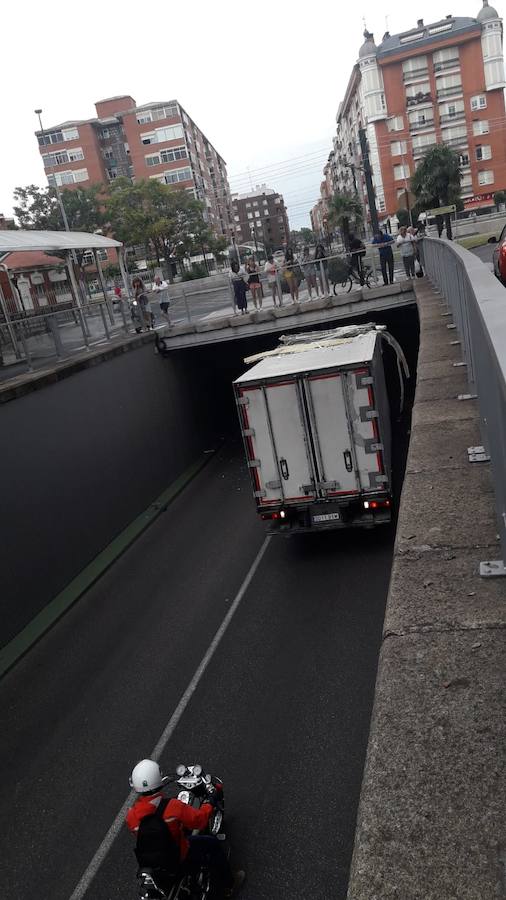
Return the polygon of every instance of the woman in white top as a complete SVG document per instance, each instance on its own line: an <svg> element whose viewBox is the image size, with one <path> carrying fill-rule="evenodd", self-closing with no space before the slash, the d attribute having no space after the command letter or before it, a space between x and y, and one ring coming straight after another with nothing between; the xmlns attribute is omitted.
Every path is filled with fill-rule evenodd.
<svg viewBox="0 0 506 900"><path fill-rule="evenodd" d="M169 305L170 305L168 292L169 284L158 275L156 275L152 287L152 291L158 295L161 312L169 325L170 323L170 319L168 313Z"/></svg>
<svg viewBox="0 0 506 900"><path fill-rule="evenodd" d="M412 234L408 233L407 228L404 226L400 228L396 243L400 250L407 278L415 278L415 239Z"/></svg>
<svg viewBox="0 0 506 900"><path fill-rule="evenodd" d="M264 267L264 271L267 275L268 284L271 290L274 307L277 305L282 306L282 299L279 294L277 278L278 268L272 255L268 256L268 257Z"/></svg>

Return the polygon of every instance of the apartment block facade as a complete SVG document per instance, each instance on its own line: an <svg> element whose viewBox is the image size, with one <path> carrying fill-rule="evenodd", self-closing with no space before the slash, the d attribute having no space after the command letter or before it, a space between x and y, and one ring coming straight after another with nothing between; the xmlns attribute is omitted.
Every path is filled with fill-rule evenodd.
<svg viewBox="0 0 506 900"><path fill-rule="evenodd" d="M141 179L155 178L161 182L189 191L204 204L205 218L217 236L230 237L230 220L231 198L225 162L196 124L176 100L138 106L132 97L124 95L95 103L97 117L89 120L68 121L61 125L37 131L36 135L49 184L69 188L109 182L120 176Z"/></svg>
<svg viewBox="0 0 506 900"><path fill-rule="evenodd" d="M383 222L409 201L409 183L426 150L438 144L450 145L458 153L462 172L462 195L465 207L469 209L493 205L493 192L506 188L506 119L502 21L495 9L485 0L476 18L450 16L426 26L421 18L414 29L396 35L385 33L380 44L376 45L373 34L367 31L336 118L336 130L331 157L331 182L335 191L357 191L367 215L368 211L359 140L359 128L366 129L378 215Z"/></svg>
<svg viewBox="0 0 506 900"><path fill-rule="evenodd" d="M290 230L287 212L282 195L262 184L250 192L232 195L232 226L236 244L248 244L255 243L263 245L270 252L281 249L289 243Z"/></svg>

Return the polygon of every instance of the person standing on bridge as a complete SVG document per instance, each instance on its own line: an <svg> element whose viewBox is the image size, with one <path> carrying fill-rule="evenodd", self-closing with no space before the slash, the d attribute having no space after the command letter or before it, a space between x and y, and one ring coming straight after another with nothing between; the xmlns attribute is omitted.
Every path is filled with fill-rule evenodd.
<svg viewBox="0 0 506 900"><path fill-rule="evenodd" d="M400 228L396 243L400 250L407 278L415 278L415 238L408 232L407 227L404 226Z"/></svg>
<svg viewBox="0 0 506 900"><path fill-rule="evenodd" d="M234 259L231 263L231 268L232 272L231 279L234 292L235 305L241 312L241 314L247 314L247 295L248 285L246 281L247 276L245 272Z"/></svg>
<svg viewBox="0 0 506 900"><path fill-rule="evenodd" d="M156 275L152 287L152 291L158 296L161 312L169 325L170 325L170 320L168 310L170 305L168 292L169 286L167 282L162 279L160 275Z"/></svg>
<svg viewBox="0 0 506 900"><path fill-rule="evenodd" d="M377 246L379 252L380 264L384 285L393 284L394 280L394 259L392 245L395 239L384 230L380 228L374 237L372 244Z"/></svg>

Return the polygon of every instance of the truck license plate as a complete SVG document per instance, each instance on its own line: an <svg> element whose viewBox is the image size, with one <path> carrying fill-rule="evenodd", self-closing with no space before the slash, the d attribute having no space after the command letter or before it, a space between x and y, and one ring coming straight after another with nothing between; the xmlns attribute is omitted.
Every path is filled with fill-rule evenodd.
<svg viewBox="0 0 506 900"><path fill-rule="evenodd" d="M312 516L313 523L320 523L334 521L340 521L340 512L331 512L333 513L318 514Z"/></svg>

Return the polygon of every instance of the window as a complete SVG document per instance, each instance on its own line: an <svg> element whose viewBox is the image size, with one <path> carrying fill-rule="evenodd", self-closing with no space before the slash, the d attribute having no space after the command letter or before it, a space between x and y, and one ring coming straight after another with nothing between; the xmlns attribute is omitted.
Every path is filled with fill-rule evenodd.
<svg viewBox="0 0 506 900"><path fill-rule="evenodd" d="M109 128L103 128L101 132L101 137L105 139L108 139L110 136L110 132Z"/></svg>
<svg viewBox="0 0 506 900"><path fill-rule="evenodd" d="M173 118L178 116L178 108L176 104L170 104L172 105L159 107L155 108L152 112L153 120L160 120L168 118Z"/></svg>
<svg viewBox="0 0 506 900"><path fill-rule="evenodd" d="M444 143L452 144L467 143L467 126L464 124L447 128L443 128L441 132L442 139Z"/></svg>
<svg viewBox="0 0 506 900"><path fill-rule="evenodd" d="M399 180L410 177L410 169L409 164L406 163L404 164L394 166L394 176L395 180Z"/></svg>
<svg viewBox="0 0 506 900"><path fill-rule="evenodd" d="M246 208L251 208L251 204L250 202L246 202Z"/></svg>
<svg viewBox="0 0 506 900"><path fill-rule="evenodd" d="M113 158L113 151L111 147L107 147L103 149L103 155L104 159L109 160Z"/></svg>
<svg viewBox="0 0 506 900"><path fill-rule="evenodd" d="M459 51L457 47L448 47L433 53L433 63L435 72L450 68L459 65Z"/></svg>
<svg viewBox="0 0 506 900"><path fill-rule="evenodd" d="M461 183L461 187L464 189L468 188L472 188L472 175L470 174L465 174L462 178Z"/></svg>
<svg viewBox="0 0 506 900"><path fill-rule="evenodd" d="M406 189L404 188L400 189L397 189L397 200L404 199L406 195Z"/></svg>
<svg viewBox="0 0 506 900"><path fill-rule="evenodd" d="M142 144L148 144L159 143L176 139L182 139L184 135L183 129L181 125L169 126L158 128L154 131L145 133L141 133L140 137Z"/></svg>
<svg viewBox="0 0 506 900"><path fill-rule="evenodd" d="M459 155L459 166L462 168L469 167L470 165L470 160L469 153L467 150L462 152Z"/></svg>
<svg viewBox="0 0 506 900"><path fill-rule="evenodd" d="M152 116L151 111L146 111L144 112L139 112L136 117L138 125L146 124L152 122Z"/></svg>
<svg viewBox="0 0 506 900"><path fill-rule="evenodd" d="M247 213L247 218L249 219L253 219L253 213L249 211Z"/></svg>
<svg viewBox="0 0 506 900"><path fill-rule="evenodd" d="M425 36L423 30L418 32L404 35L400 37L400 43L403 44L410 43L421 39Z"/></svg>
<svg viewBox="0 0 506 900"><path fill-rule="evenodd" d="M184 168L171 170L164 173L164 180L166 184L172 184L192 180L192 173L189 167Z"/></svg>
<svg viewBox="0 0 506 900"><path fill-rule="evenodd" d="M404 128L404 121L403 116L396 116L388 119L387 125L389 132L402 131Z"/></svg>
<svg viewBox="0 0 506 900"><path fill-rule="evenodd" d="M429 35L436 35L441 33L446 32L452 29L452 22L430 27L428 30Z"/></svg>
<svg viewBox="0 0 506 900"><path fill-rule="evenodd" d="M433 110L432 106L429 108L415 111L409 113L409 121L411 129L433 125L434 118L433 117Z"/></svg>
<svg viewBox="0 0 506 900"><path fill-rule="evenodd" d="M442 122L448 121L454 118L463 116L465 112L463 100L453 100L453 101L440 104L439 108L439 112Z"/></svg>
<svg viewBox="0 0 506 900"><path fill-rule="evenodd" d="M263 205L266 206L268 206L268 202L265 198L263 201Z"/></svg>
<svg viewBox="0 0 506 900"><path fill-rule="evenodd" d="M260 217L260 212L257 210L256 209L254 214L256 218Z"/></svg>
<svg viewBox="0 0 506 900"><path fill-rule="evenodd" d="M89 177L87 168L82 169L64 171L48 175L48 183L52 186L58 185L59 186L76 183L88 180Z"/></svg>
<svg viewBox="0 0 506 900"><path fill-rule="evenodd" d="M489 124L488 120L477 120L473 122L473 135L476 136L489 133Z"/></svg>
<svg viewBox="0 0 506 900"><path fill-rule="evenodd" d="M258 201L253 201L253 207L258 207L259 203L258 205Z"/></svg>
<svg viewBox="0 0 506 900"><path fill-rule="evenodd" d="M234 221L236 222L240 222L240 218L239 215L234 215Z"/></svg>
<svg viewBox="0 0 506 900"><path fill-rule="evenodd" d="M404 61L402 65L404 80L415 77L417 74L426 73L428 69L427 60L427 56L417 56Z"/></svg>
<svg viewBox="0 0 506 900"><path fill-rule="evenodd" d="M160 152L160 155L162 162L166 163L188 158L186 147L182 146L180 147L167 149Z"/></svg>
<svg viewBox="0 0 506 900"><path fill-rule="evenodd" d="M406 154L407 150L407 141L397 141L391 143L390 148L391 146L391 155L394 156Z"/></svg>
<svg viewBox="0 0 506 900"><path fill-rule="evenodd" d="M158 154L153 154L149 155L146 155L145 158L146 163L148 167L159 165L161 161L160 159L160 155Z"/></svg>
<svg viewBox="0 0 506 900"><path fill-rule="evenodd" d="M460 74L449 74L451 75L438 76L436 79L436 87L438 96L441 96L457 94L462 92L462 84Z"/></svg>
<svg viewBox="0 0 506 900"><path fill-rule="evenodd" d="M474 111L481 109L485 109L487 106L487 100L485 95L476 95L471 98L471 110Z"/></svg>
<svg viewBox="0 0 506 900"><path fill-rule="evenodd" d="M44 134L38 135L38 141L40 146L45 146L45 145L62 143L66 139L71 139L69 138L64 138L63 130L58 130L50 132L45 132Z"/></svg>
<svg viewBox="0 0 506 900"><path fill-rule="evenodd" d="M412 141L413 148L413 152L420 151L424 151L428 147L436 144L436 137L434 132L430 132L419 135L414 135Z"/></svg>
<svg viewBox="0 0 506 900"><path fill-rule="evenodd" d="M173 126L167 126L155 129L156 142L160 142L169 141L177 139L182 139L185 134L181 125L177 125Z"/></svg>
<svg viewBox="0 0 506 900"><path fill-rule="evenodd" d="M478 174L478 181L479 185L486 185L494 183L494 174L492 170L488 170L486 171L480 171Z"/></svg>
<svg viewBox="0 0 506 900"><path fill-rule="evenodd" d="M491 146L489 145L478 145L475 149L476 158L478 161L492 159Z"/></svg>

